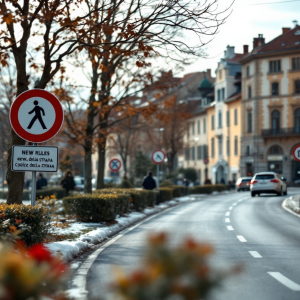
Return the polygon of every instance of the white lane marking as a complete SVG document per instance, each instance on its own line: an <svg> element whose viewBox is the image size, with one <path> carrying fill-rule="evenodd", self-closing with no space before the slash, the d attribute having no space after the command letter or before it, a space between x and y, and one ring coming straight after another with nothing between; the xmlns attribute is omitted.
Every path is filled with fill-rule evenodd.
<svg viewBox="0 0 300 300"><path fill-rule="evenodd" d="M238 200L238 202L240 202L244 200L245 199L242 199Z"/></svg>
<svg viewBox="0 0 300 300"><path fill-rule="evenodd" d="M247 241L243 236L239 235L236 237L238 238L240 242L247 242Z"/></svg>
<svg viewBox="0 0 300 300"><path fill-rule="evenodd" d="M228 223L230 223L230 219L229 218L225 218L225 222Z"/></svg>
<svg viewBox="0 0 300 300"><path fill-rule="evenodd" d="M230 212L226 212L225 216L230 216Z"/></svg>
<svg viewBox="0 0 300 300"><path fill-rule="evenodd" d="M237 203L234 203L233 206L237 205Z"/></svg>
<svg viewBox="0 0 300 300"><path fill-rule="evenodd" d="M232 226L227 226L227 229L231 231L234 230Z"/></svg>
<svg viewBox="0 0 300 300"><path fill-rule="evenodd" d="M232 210L234 208L231 206L230 205L229 210Z"/></svg>
<svg viewBox="0 0 300 300"><path fill-rule="evenodd" d="M290 289L294 291L300 291L300 285L297 284L286 277L279 272L268 272L271 276Z"/></svg>
<svg viewBox="0 0 300 300"><path fill-rule="evenodd" d="M249 251L250 254L255 258L262 258L262 256L256 251Z"/></svg>

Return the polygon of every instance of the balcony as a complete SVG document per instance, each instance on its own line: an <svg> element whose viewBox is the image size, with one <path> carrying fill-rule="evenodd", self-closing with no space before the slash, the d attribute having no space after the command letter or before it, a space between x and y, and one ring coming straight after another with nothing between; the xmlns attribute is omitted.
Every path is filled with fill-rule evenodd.
<svg viewBox="0 0 300 300"><path fill-rule="evenodd" d="M270 129L263 129L261 134L263 138L264 137L272 137L289 136L295 136L300 135L300 128L298 127L291 127L293 128L288 128Z"/></svg>

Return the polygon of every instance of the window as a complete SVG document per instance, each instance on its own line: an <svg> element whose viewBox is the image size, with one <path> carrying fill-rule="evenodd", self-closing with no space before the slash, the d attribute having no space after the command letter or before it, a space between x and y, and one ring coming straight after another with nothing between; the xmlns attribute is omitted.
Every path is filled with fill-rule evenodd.
<svg viewBox="0 0 300 300"><path fill-rule="evenodd" d="M195 147L193 147L191 148L192 152L191 150L192 154L192 160L195 160L196 159L195 152Z"/></svg>
<svg viewBox="0 0 300 300"><path fill-rule="evenodd" d="M230 156L230 140L228 136L226 142L227 156Z"/></svg>
<svg viewBox="0 0 300 300"><path fill-rule="evenodd" d="M190 129L188 125L187 132L187 136L189 139L190 133Z"/></svg>
<svg viewBox="0 0 300 300"><path fill-rule="evenodd" d="M251 99L252 95L252 91L251 86L248 86L248 99Z"/></svg>
<svg viewBox="0 0 300 300"><path fill-rule="evenodd" d="M296 58L292 58L292 70L300 70L300 57Z"/></svg>
<svg viewBox="0 0 300 300"><path fill-rule="evenodd" d="M280 112L278 110L274 110L271 115L271 119L272 125L271 123L272 129L272 131L275 132L279 132L280 128Z"/></svg>
<svg viewBox="0 0 300 300"><path fill-rule="evenodd" d="M249 77L250 75L250 66L247 66L246 71L246 76Z"/></svg>
<svg viewBox="0 0 300 300"><path fill-rule="evenodd" d="M249 156L250 156L251 152L251 148L250 145L247 145L246 150L246 155Z"/></svg>
<svg viewBox="0 0 300 300"><path fill-rule="evenodd" d="M211 157L214 157L214 138L212 138L211 141Z"/></svg>
<svg viewBox="0 0 300 300"><path fill-rule="evenodd" d="M194 121L191 125L192 129L192 135L195 135L195 126Z"/></svg>
<svg viewBox="0 0 300 300"><path fill-rule="evenodd" d="M226 117L227 121L227 127L231 126L230 125L230 111L227 111L226 113L227 119Z"/></svg>
<svg viewBox="0 0 300 300"><path fill-rule="evenodd" d="M283 154L282 148L280 146L274 145L276 146L273 146L269 149L268 154L270 155L274 155Z"/></svg>
<svg viewBox="0 0 300 300"><path fill-rule="evenodd" d="M221 98L221 90L219 89L217 90L218 98L218 102L220 102Z"/></svg>
<svg viewBox="0 0 300 300"><path fill-rule="evenodd" d="M238 153L238 138L239 137L235 136L234 145L234 153L237 157Z"/></svg>
<svg viewBox="0 0 300 300"><path fill-rule="evenodd" d="M218 71L219 77L219 79L222 79L222 70L220 70Z"/></svg>
<svg viewBox="0 0 300 300"><path fill-rule="evenodd" d="M248 112L247 117L247 133L251 133L252 131L252 112Z"/></svg>
<svg viewBox="0 0 300 300"><path fill-rule="evenodd" d="M234 112L234 124L237 125L238 125L238 116L237 109L235 109Z"/></svg>
<svg viewBox="0 0 300 300"><path fill-rule="evenodd" d="M222 113L223 112L219 111L218 116L218 128L222 128Z"/></svg>
<svg viewBox="0 0 300 300"><path fill-rule="evenodd" d="M222 90L222 100L226 99L225 98L225 88L222 88L221 92Z"/></svg>
<svg viewBox="0 0 300 300"><path fill-rule="evenodd" d="M222 150L223 147L222 138L219 138L218 141L218 150L219 156L222 156L223 150L222 152L223 148Z"/></svg>
<svg viewBox="0 0 300 300"><path fill-rule="evenodd" d="M203 122L203 133L206 133L206 119L204 119Z"/></svg>
<svg viewBox="0 0 300 300"><path fill-rule="evenodd" d="M281 61L279 60L273 60L275 61L270 61L269 64L269 72L272 73L280 72L281 70Z"/></svg>
<svg viewBox="0 0 300 300"><path fill-rule="evenodd" d="M209 146L205 145L203 147L203 158L208 158L208 147Z"/></svg>
<svg viewBox="0 0 300 300"><path fill-rule="evenodd" d="M294 130L297 134L298 133L300 132L300 108L299 108L295 110L294 115Z"/></svg>
<svg viewBox="0 0 300 300"><path fill-rule="evenodd" d="M273 84L272 82L271 89L272 89L271 94L274 95L279 95L279 84L278 82L274 82Z"/></svg>
<svg viewBox="0 0 300 300"><path fill-rule="evenodd" d="M296 94L300 94L300 80L296 80L295 83L295 92Z"/></svg>
<svg viewBox="0 0 300 300"><path fill-rule="evenodd" d="M214 115L212 115L211 120L211 129L214 130L215 125L214 122L214 118L215 120Z"/></svg>
<svg viewBox="0 0 300 300"><path fill-rule="evenodd" d="M200 120L198 120L197 125L197 131L199 135L200 133Z"/></svg>
<svg viewBox="0 0 300 300"><path fill-rule="evenodd" d="M200 160L202 159L202 146L197 146L197 159Z"/></svg>
<svg viewBox="0 0 300 300"><path fill-rule="evenodd" d="M189 161L190 157L190 150L191 149L187 148L185 150L185 160L188 161Z"/></svg>

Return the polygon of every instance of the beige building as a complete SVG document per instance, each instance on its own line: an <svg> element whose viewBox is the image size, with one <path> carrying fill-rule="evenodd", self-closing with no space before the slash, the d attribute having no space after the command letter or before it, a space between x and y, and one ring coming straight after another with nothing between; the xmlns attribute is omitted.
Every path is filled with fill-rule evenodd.
<svg viewBox="0 0 300 300"><path fill-rule="evenodd" d="M300 178L300 163L295 161L292 156L292 150L295 145L299 144L300 132L300 27L296 26L294 29L286 28L282 28L282 34L267 44L261 33L253 42L253 50L240 61L242 65L242 83L243 87L242 98L242 103L243 107L242 112L242 132L241 167L242 175L252 175L257 172L264 171L276 171L286 177L289 182L293 182Z"/></svg>

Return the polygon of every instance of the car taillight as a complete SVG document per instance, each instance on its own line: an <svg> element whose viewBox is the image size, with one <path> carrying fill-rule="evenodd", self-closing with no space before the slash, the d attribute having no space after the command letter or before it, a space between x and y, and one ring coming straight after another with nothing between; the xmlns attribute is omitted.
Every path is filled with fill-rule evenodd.
<svg viewBox="0 0 300 300"><path fill-rule="evenodd" d="M239 184L238 185L238 186L242 186L242 183L241 183Z"/></svg>
<svg viewBox="0 0 300 300"><path fill-rule="evenodd" d="M249 185L257 183L259 181L253 180L249 183L251 184Z"/></svg>
<svg viewBox="0 0 300 300"><path fill-rule="evenodd" d="M247 186L251 184L248 182L247 182L246 186L247 184Z"/></svg>
<svg viewBox="0 0 300 300"><path fill-rule="evenodd" d="M270 182L277 183L280 181L277 179L272 179L274 180L270 180Z"/></svg>

